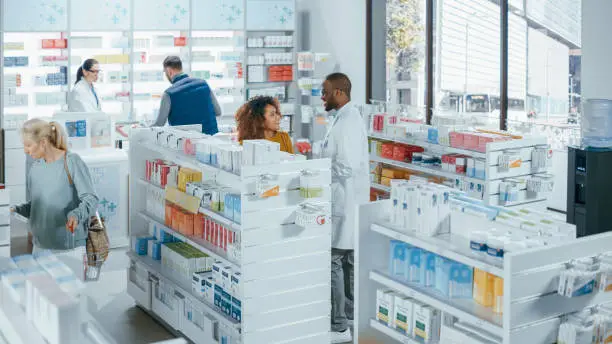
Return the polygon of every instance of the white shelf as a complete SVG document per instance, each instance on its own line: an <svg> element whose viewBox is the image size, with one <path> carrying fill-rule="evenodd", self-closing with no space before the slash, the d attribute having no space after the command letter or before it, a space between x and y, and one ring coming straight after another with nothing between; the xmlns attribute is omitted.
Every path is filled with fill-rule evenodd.
<svg viewBox="0 0 612 344"><path fill-rule="evenodd" d="M192 291L191 283L191 279L180 278L167 271L163 271L162 266L160 261L153 260L151 257L138 255L131 251L126 253L130 258L143 264L154 274L158 275L158 276L168 280L184 293L197 300L203 305L205 310L221 323L228 327L237 331L240 331L240 322L239 322L223 313L215 306L208 303Z"/></svg>
<svg viewBox="0 0 612 344"><path fill-rule="evenodd" d="M464 175L442 170L441 168L427 167L410 163L406 163L384 158L371 154L369 159L374 162L382 163L400 168L407 169L424 173L428 174L442 177L454 180L459 179L468 182L478 184L484 184L486 180L468 177Z"/></svg>
<svg viewBox="0 0 612 344"><path fill-rule="evenodd" d="M378 190L387 192L391 192L391 188L387 186L380 184L375 183L371 183L371 187Z"/></svg>
<svg viewBox="0 0 612 344"><path fill-rule="evenodd" d="M375 271L370 271L370 279L378 283L394 290L408 297L418 300L443 312L449 314L486 331L503 338L502 316L494 313L491 308L487 308L478 304L472 299L448 299L431 288L427 288L417 285L398 281L381 272Z"/></svg>
<svg viewBox="0 0 612 344"><path fill-rule="evenodd" d="M179 165L197 170L207 171L216 175L218 183L225 186L241 185L241 177L238 175L213 166L202 163L196 160L195 157L190 157L180 152L165 148L149 142L146 147L162 155L164 160L172 161Z"/></svg>
<svg viewBox="0 0 612 344"><path fill-rule="evenodd" d="M240 232L242 230L241 225L227 218L221 214L204 207L200 207L199 210L200 213L212 219L218 223L223 225L236 232ZM144 186L151 186L157 188L161 190L166 190L158 185L149 182L143 179L137 179L138 183Z"/></svg>
<svg viewBox="0 0 612 344"><path fill-rule="evenodd" d="M450 234L442 236L432 237L416 234L417 233L409 234L398 231L388 224L372 224L371 229L373 231L393 239L397 240L419 247L428 251L455 261L487 272L500 277L504 277L504 272L503 263L487 256L477 256L469 247L469 243L468 239L456 235Z"/></svg>
<svg viewBox="0 0 612 344"><path fill-rule="evenodd" d="M226 253L214 247L203 239L184 235L173 229L168 227L161 222L146 214L142 212L138 214L144 219L148 221L153 222L162 227L165 227L169 233L180 240L185 242L199 249L204 253L216 259L224 262L224 264L231 266L233 270L240 271L240 265L234 262L228 258Z"/></svg>
<svg viewBox="0 0 612 344"><path fill-rule="evenodd" d="M389 141L406 144L414 145L422 147L426 150L431 150L439 152L442 151L445 153L451 153L462 154L470 156L474 158L486 159L486 153L479 152L463 149L446 146L412 138L404 137L406 138L400 138L390 137L380 134L374 133L370 133L368 137L375 139Z"/></svg>
<svg viewBox="0 0 612 344"><path fill-rule="evenodd" d="M399 332L394 329L389 327L374 319L370 319L370 327L384 334L398 342L406 344L421 344L422 342L405 335ZM437 342L430 342L430 344L437 344Z"/></svg>

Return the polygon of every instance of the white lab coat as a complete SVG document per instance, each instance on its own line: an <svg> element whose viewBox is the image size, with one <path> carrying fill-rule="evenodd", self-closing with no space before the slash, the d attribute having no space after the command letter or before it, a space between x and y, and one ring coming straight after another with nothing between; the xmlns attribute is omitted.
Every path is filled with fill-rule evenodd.
<svg viewBox="0 0 612 344"><path fill-rule="evenodd" d="M368 140L365 125L361 115L357 108L350 102L339 109L326 134L321 152L321 157L331 159L332 165L332 247L339 249L354 249L354 235L357 230L356 221L357 206L369 202L369 178L368 173L369 169Z"/></svg>
<svg viewBox="0 0 612 344"><path fill-rule="evenodd" d="M75 84L69 95L68 100L68 111L73 112L101 112L101 105L96 101L96 97L92 91L91 86L86 80L82 79L77 83Z"/></svg>

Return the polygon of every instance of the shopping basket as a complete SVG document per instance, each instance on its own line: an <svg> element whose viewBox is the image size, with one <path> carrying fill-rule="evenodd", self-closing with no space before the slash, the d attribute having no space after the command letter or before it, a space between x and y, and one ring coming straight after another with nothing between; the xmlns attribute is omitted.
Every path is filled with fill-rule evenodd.
<svg viewBox="0 0 612 344"><path fill-rule="evenodd" d="M75 256L82 258L82 279L84 282L97 281L101 274L103 265L109 253L108 249L102 252L92 253L88 253L86 246L76 247L75 233L70 233L67 237L67 247L74 252ZM88 238L86 245L90 245Z"/></svg>

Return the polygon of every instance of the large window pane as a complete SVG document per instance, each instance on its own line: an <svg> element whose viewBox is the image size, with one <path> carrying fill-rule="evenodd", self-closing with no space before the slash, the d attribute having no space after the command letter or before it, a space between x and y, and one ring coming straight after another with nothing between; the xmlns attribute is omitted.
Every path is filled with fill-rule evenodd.
<svg viewBox="0 0 612 344"><path fill-rule="evenodd" d="M437 6L436 51L434 101L435 117L460 117L467 122L478 127L499 128L500 45L500 29L499 6L488 0L437 0Z"/></svg>
<svg viewBox="0 0 612 344"><path fill-rule="evenodd" d="M387 101L393 104L400 104L409 105L423 110L425 97L425 0L386 0L386 59Z"/></svg>

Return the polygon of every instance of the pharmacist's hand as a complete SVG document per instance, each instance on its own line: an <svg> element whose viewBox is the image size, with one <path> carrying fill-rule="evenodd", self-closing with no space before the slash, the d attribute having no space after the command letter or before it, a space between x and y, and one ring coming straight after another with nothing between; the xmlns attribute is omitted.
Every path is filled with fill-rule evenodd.
<svg viewBox="0 0 612 344"><path fill-rule="evenodd" d="M76 217L72 216L67 220L66 227L69 232L74 233L75 230L78 225L78 221Z"/></svg>

